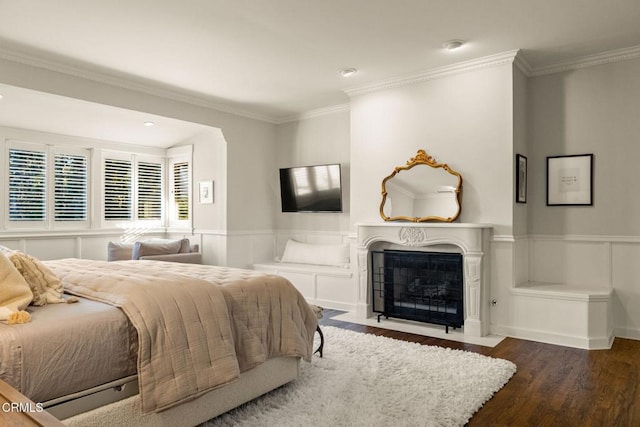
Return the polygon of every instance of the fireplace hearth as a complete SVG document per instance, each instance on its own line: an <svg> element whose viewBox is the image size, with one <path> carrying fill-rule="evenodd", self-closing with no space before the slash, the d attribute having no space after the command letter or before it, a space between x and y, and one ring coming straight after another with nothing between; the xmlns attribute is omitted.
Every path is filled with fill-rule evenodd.
<svg viewBox="0 0 640 427"><path fill-rule="evenodd" d="M447 333L449 327L457 328L462 327L464 322L463 285L463 254L453 253L393 250L383 250L381 251L371 251L373 312L378 314L378 323L383 316L444 325Z"/></svg>

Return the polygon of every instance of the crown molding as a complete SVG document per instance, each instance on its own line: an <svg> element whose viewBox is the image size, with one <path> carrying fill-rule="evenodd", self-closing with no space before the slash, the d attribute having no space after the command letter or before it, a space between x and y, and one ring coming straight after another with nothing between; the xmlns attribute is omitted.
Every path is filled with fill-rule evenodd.
<svg viewBox="0 0 640 427"><path fill-rule="evenodd" d="M275 116L260 114L203 97L193 93L175 88L163 87L158 83L137 81L131 78L102 71L92 70L86 67L74 66L58 61L46 59L0 47L0 59L77 77L176 101L273 124L281 124L349 111L350 107L349 103L336 105L287 116ZM640 45L586 56L542 67L532 67L519 49L504 52L429 70L376 82L367 85L350 88L343 91L350 97L395 88L466 72L512 63L527 77L535 77L628 60L640 58Z"/></svg>
<svg viewBox="0 0 640 427"><path fill-rule="evenodd" d="M506 52L479 58L429 70L417 73L385 80L362 86L346 89L345 93L351 97L364 94L400 87L422 82L441 78L461 73L497 66L504 64L513 63L519 49Z"/></svg>
<svg viewBox="0 0 640 427"><path fill-rule="evenodd" d="M557 73L612 63L640 58L640 45L609 51L597 54L589 55L558 63L546 66L533 68L530 72L530 76L533 77Z"/></svg>
<svg viewBox="0 0 640 427"><path fill-rule="evenodd" d="M275 122L276 124L280 124L314 118L334 114L346 112L350 112L350 104L346 103L312 110L298 114L283 117Z"/></svg>
<svg viewBox="0 0 640 427"><path fill-rule="evenodd" d="M174 88L161 87L159 83L144 82L102 71L93 70L83 67L66 64L60 61L46 59L0 47L0 59L64 74L118 87L193 105L270 123L275 124L277 120L271 116L256 113L205 98L186 91Z"/></svg>
<svg viewBox="0 0 640 427"><path fill-rule="evenodd" d="M524 56L523 52L519 50L515 57L513 62L514 66L520 70L526 77L531 77L532 73L532 68L531 66Z"/></svg>

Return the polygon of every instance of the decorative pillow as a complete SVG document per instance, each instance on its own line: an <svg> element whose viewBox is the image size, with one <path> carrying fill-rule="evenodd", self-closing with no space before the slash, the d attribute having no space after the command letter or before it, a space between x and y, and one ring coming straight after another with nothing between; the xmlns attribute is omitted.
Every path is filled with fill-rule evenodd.
<svg viewBox="0 0 640 427"><path fill-rule="evenodd" d="M17 251L15 251L8 256L15 267L20 273L30 288L33 295L33 300L32 304L38 306L46 305L48 303L64 303L67 301L61 297L64 291L62 282L53 272L38 259L30 255Z"/></svg>
<svg viewBox="0 0 640 427"><path fill-rule="evenodd" d="M160 242L136 242L133 247L131 258L133 260L138 260L142 256L155 255L176 254L180 252L183 243L180 239L176 241Z"/></svg>
<svg viewBox="0 0 640 427"><path fill-rule="evenodd" d="M109 261L128 260L132 259L132 254L134 243L115 242L111 241L108 244L108 256L107 260Z"/></svg>
<svg viewBox="0 0 640 427"><path fill-rule="evenodd" d="M191 245L189 239L185 238L180 240L181 244L181 247L179 253L190 253L191 251Z"/></svg>
<svg viewBox="0 0 640 427"><path fill-rule="evenodd" d="M23 310L28 306L32 299L33 295L26 281L5 254L0 252L0 320L7 320L12 314Z"/></svg>
<svg viewBox="0 0 640 427"><path fill-rule="evenodd" d="M311 244L299 242L290 239L288 240L282 257L280 262L298 263L320 265L344 267L349 267L350 258L349 253L349 244Z"/></svg>

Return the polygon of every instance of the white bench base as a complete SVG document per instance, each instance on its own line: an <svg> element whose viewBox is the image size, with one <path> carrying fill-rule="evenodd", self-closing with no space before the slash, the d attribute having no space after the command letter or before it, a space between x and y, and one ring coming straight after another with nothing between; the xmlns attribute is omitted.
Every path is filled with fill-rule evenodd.
<svg viewBox="0 0 640 427"><path fill-rule="evenodd" d="M309 303L332 309L347 311L355 311L357 296L356 278L352 269L319 265L269 262L253 264L253 270L279 275L288 279L305 298Z"/></svg>
<svg viewBox="0 0 640 427"><path fill-rule="evenodd" d="M614 337L611 306L613 289L561 284L535 283L527 283L511 289L511 318L509 327L492 325L491 332L520 338L585 349L607 349L611 347Z"/></svg>

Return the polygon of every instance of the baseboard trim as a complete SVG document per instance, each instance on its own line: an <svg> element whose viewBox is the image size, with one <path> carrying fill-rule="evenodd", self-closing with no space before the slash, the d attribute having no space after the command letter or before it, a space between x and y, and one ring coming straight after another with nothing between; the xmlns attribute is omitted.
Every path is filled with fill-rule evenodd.
<svg viewBox="0 0 640 427"><path fill-rule="evenodd" d="M621 338L627 339L640 340L640 329L634 328L628 328L616 327L614 330L615 336Z"/></svg>
<svg viewBox="0 0 640 427"><path fill-rule="evenodd" d="M514 338L528 340L550 344L589 350L597 350L610 349L616 336L613 332L607 337L588 337L553 333L546 331L492 324L490 327L490 333L492 334L508 336Z"/></svg>

